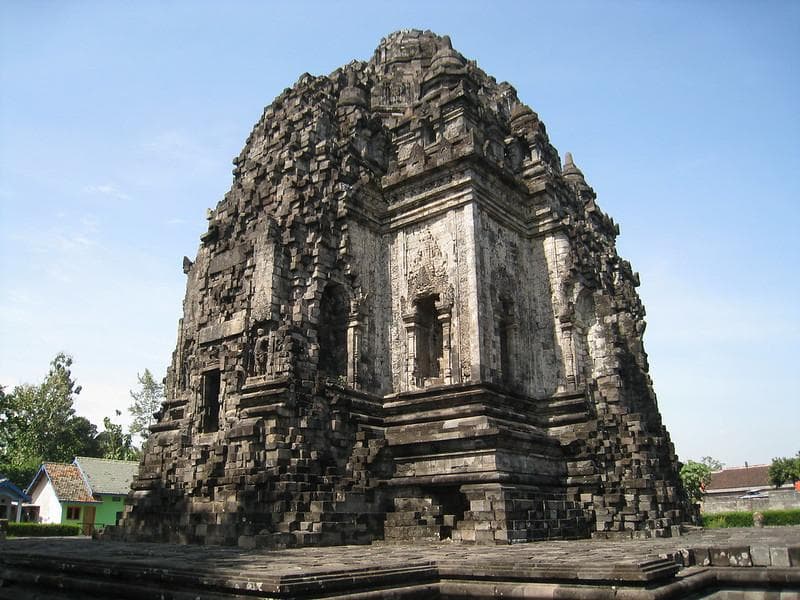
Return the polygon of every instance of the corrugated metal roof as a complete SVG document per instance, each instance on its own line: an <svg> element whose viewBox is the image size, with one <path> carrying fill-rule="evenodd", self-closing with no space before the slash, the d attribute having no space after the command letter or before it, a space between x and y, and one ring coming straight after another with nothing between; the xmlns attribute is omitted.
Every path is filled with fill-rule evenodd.
<svg viewBox="0 0 800 600"><path fill-rule="evenodd" d="M13 495L25 502L30 502L30 497L13 483L10 479L0 474L0 490L4 490L9 495Z"/></svg>
<svg viewBox="0 0 800 600"><path fill-rule="evenodd" d="M105 494L126 495L130 490L131 483L138 470L138 461L125 461L86 457L76 457L75 462L86 477L94 494Z"/></svg>

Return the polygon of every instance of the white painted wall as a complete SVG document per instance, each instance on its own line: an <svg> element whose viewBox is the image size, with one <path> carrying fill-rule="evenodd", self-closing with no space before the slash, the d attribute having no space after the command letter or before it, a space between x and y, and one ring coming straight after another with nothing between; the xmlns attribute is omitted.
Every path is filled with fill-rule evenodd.
<svg viewBox="0 0 800 600"><path fill-rule="evenodd" d="M61 523L62 507L48 478L44 475L38 481L35 487L30 493L32 499L31 503L40 507L40 522L45 523Z"/></svg>

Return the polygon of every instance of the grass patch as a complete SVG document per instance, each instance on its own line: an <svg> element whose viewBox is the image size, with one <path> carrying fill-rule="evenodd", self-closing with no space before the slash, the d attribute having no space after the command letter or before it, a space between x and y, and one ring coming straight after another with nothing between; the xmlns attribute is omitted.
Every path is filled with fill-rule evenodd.
<svg viewBox="0 0 800 600"><path fill-rule="evenodd" d="M9 522L7 525L7 533L9 537L36 537L59 536L75 536L80 534L81 530L80 525L64 524L50 524L19 522Z"/></svg>

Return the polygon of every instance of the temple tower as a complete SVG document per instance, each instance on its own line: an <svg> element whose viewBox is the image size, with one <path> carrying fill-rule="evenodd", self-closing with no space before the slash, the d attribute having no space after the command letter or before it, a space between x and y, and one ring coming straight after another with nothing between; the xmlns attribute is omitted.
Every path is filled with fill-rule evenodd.
<svg viewBox="0 0 800 600"><path fill-rule="evenodd" d="M452 48L449 38L412 30L388 35L368 62L353 62L322 78L305 74L266 108L235 162L233 186L210 215L195 262L185 260L188 281L177 345L167 379L168 397L148 440L122 531L130 538L262 546L326 544L446 537L466 542L501 543L595 535L663 535L686 517L687 501L679 482L677 458L658 412L642 344L644 310L636 292L637 276L615 250L616 224L597 207L595 194L568 153L563 167L541 121L508 83L498 83Z"/></svg>

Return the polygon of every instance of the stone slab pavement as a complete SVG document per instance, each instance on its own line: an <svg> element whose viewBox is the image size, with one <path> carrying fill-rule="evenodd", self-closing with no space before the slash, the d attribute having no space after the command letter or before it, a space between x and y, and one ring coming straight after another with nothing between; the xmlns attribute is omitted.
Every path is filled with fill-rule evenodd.
<svg viewBox="0 0 800 600"><path fill-rule="evenodd" d="M113 593L119 597L149 597L145 589L129 596L125 584L152 585L153 589L192 590L192 598L228 597L239 592L258 597L354 597L353 593L382 590L380 598L388 591L411 587L433 590L431 597L443 597L436 585L446 579L465 583L507 581L607 586L614 583L641 588L675 580L676 574L704 567L769 567L789 573L788 586L800 585L800 527L770 527L692 531L679 537L646 539L549 541L505 546L474 546L445 542L408 545L377 543L367 546L346 546L267 550L246 550L228 547L133 543L64 538L20 538L0 541L0 584L13 591L11 584L64 586L62 579L71 577L88 589L104 580L120 588Z"/></svg>

